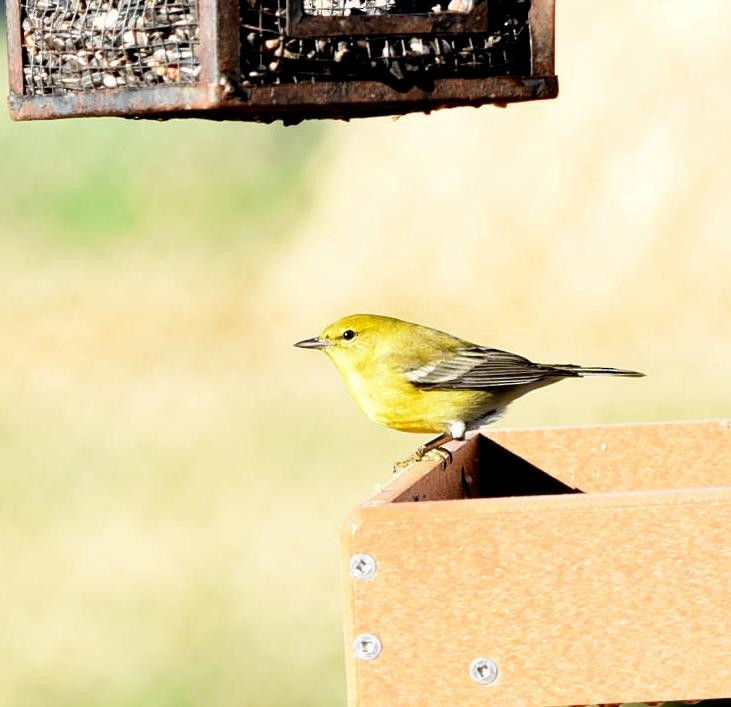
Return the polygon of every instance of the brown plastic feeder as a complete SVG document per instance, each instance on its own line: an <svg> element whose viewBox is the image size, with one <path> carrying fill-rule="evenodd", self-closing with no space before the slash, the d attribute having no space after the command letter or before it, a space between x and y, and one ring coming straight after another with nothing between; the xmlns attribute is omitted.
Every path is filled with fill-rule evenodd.
<svg viewBox="0 0 731 707"><path fill-rule="evenodd" d="M372 707L388 705L530 707L731 698L731 425L726 421L495 431L449 445L453 458L446 470L434 463L416 463L355 509L343 526L342 539L348 705Z"/></svg>

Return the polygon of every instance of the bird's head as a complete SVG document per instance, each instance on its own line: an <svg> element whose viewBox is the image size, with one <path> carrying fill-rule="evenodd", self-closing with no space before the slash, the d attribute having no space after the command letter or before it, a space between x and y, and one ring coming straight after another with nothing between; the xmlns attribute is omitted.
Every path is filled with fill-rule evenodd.
<svg viewBox="0 0 731 707"><path fill-rule="evenodd" d="M344 317L325 327L319 336L297 342L294 346L323 350L339 368L352 368L364 364L375 356L381 356L387 353L394 341L405 343L397 333L408 324L397 319L378 315L356 314Z"/></svg>

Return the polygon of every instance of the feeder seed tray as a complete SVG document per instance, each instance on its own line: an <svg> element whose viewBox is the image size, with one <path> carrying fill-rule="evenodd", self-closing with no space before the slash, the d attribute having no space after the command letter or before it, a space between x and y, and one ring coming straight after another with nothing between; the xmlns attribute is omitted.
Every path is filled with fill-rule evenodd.
<svg viewBox="0 0 731 707"><path fill-rule="evenodd" d="M553 98L559 89L554 72L554 0L7 0L11 116L18 120L110 115L146 118L194 117L224 119L296 122L304 118L325 117L345 118L431 110L442 107Z"/></svg>

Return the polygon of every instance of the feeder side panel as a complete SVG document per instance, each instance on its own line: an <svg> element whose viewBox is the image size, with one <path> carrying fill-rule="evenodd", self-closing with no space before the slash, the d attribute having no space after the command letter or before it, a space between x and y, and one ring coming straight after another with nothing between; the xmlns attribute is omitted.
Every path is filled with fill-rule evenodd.
<svg viewBox="0 0 731 707"><path fill-rule="evenodd" d="M11 93L19 96L23 94L23 61L21 43L20 0L6 0L6 15L9 64L9 85Z"/></svg>
<svg viewBox="0 0 731 707"><path fill-rule="evenodd" d="M395 502L414 502L444 500L453 500L476 497L478 486L477 482L478 466L477 450L478 440L476 436L462 442L452 441L442 447L451 454L452 459L446 469L440 462L426 461L413 463L407 469L396 473L373 495L365 503L372 506Z"/></svg>
<svg viewBox="0 0 731 707"><path fill-rule="evenodd" d="M531 31L532 71L532 76L550 76L554 74L555 21L555 0L547 0L543 2L532 2L529 14L529 24Z"/></svg>
<svg viewBox="0 0 731 707"><path fill-rule="evenodd" d="M490 439L567 484L587 492L666 489L731 486L731 422L723 420L711 421L597 426L578 428L549 428L529 430L485 430Z"/></svg>
<svg viewBox="0 0 731 707"><path fill-rule="evenodd" d="M379 505L359 508L343 526L343 566L356 553L369 553L377 562L377 574L369 581L355 581L344 571L345 607L345 640L349 705L363 707L390 705L444 706L573 705L722 698L731 696L731 542L727 527L731 516L731 488L630 493L586 494ZM352 649L356 635L372 633L382 641L381 654L372 662L356 658ZM497 662L498 679L490 685L477 684L469 674L470 663L481 656Z"/></svg>
<svg viewBox="0 0 731 707"><path fill-rule="evenodd" d="M132 90L120 89L58 96L10 97L11 118L19 120L57 119L71 117L115 116L126 117L182 117L193 111L205 111L216 105L218 101L216 86L200 85L174 86L168 85L157 87Z"/></svg>

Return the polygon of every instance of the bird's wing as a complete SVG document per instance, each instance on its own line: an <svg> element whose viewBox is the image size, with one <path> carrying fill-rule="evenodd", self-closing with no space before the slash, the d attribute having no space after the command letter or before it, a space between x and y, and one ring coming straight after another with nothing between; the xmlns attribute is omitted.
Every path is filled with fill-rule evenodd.
<svg viewBox="0 0 731 707"><path fill-rule="evenodd" d="M454 350L441 359L407 371L404 376L419 388L456 389L479 389L500 386L509 386L533 383L548 377L563 375L549 367L536 364L521 356L500 350L475 346L461 348Z"/></svg>

